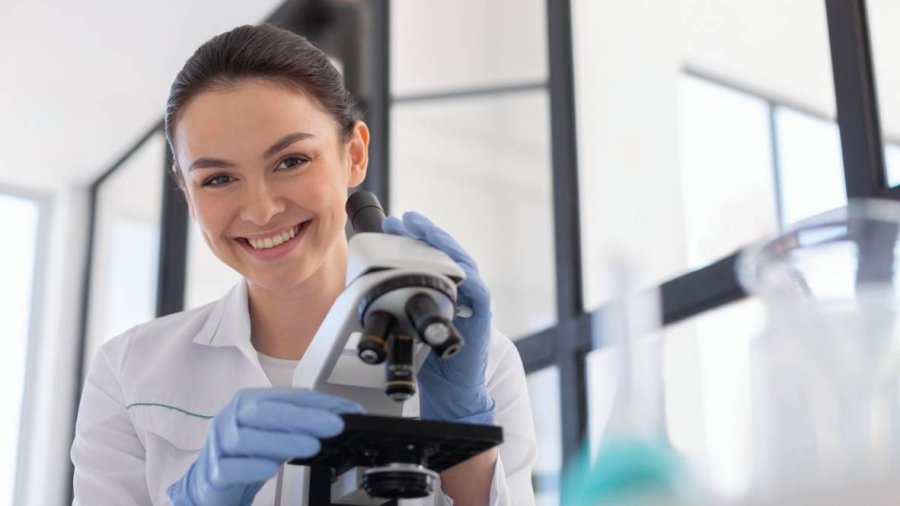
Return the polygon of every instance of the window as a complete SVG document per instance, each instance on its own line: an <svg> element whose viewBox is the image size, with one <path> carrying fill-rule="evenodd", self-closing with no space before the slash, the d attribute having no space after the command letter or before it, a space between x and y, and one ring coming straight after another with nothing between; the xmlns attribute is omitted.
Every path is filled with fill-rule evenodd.
<svg viewBox="0 0 900 506"><path fill-rule="evenodd" d="M556 324L552 208L551 200L548 105L545 92L526 92L462 99L414 102L394 105L392 111L392 211L395 215L408 210L421 211L451 233L476 260L483 278L491 290L496 327L512 337L525 335Z"/></svg>
<svg viewBox="0 0 900 506"><path fill-rule="evenodd" d="M121 166L97 187L93 255L91 259L90 297L87 340L85 347L85 374L98 348L106 341L133 326L155 317L161 207L161 191L165 168L165 140L162 133L156 133L143 143Z"/></svg>
<svg viewBox="0 0 900 506"><path fill-rule="evenodd" d="M541 0L483 2L469 1L391 2L391 18L390 213L397 214L410 210L421 211L454 236L474 257L492 294L496 327L515 339L555 325L556 317L550 158L550 115L547 88L546 17Z"/></svg>
<svg viewBox="0 0 900 506"><path fill-rule="evenodd" d="M0 321L4 321L4 350L0 357L0 370L2 374L2 385L0 389L0 405L5 406L0 417L0 502L12 505L15 501L15 488L17 476L17 464L20 435L20 421L25 384L28 345L32 332L33 313L35 268L40 252L38 243L41 209L39 202L33 199L0 193L0 217L2 215L7 244L15 246L3 248L0 272L3 288L0 292Z"/></svg>
<svg viewBox="0 0 900 506"><path fill-rule="evenodd" d="M784 107L777 107L776 112L776 125L778 140L778 152L779 172L782 202L782 223L791 224L812 216L846 204L846 194L839 132L836 124Z"/></svg>
<svg viewBox="0 0 900 506"><path fill-rule="evenodd" d="M216 257L209 249L196 222L191 220L188 236L185 296L185 308L190 309L212 302L222 297L232 287L241 280L241 276Z"/></svg>
<svg viewBox="0 0 900 506"><path fill-rule="evenodd" d="M896 144L888 144L885 148L885 159L887 171L887 180L888 186L892 187L900 185L900 145Z"/></svg>
<svg viewBox="0 0 900 506"><path fill-rule="evenodd" d="M772 154L772 134L770 124L770 105L764 100L691 75L682 75L678 84L679 148L682 174L686 259L688 269L698 268L729 254L750 242L777 231L775 179Z"/></svg>
<svg viewBox="0 0 900 506"><path fill-rule="evenodd" d="M900 186L900 155L897 151L900 144L900 96L897 92L900 87L900 65L897 64L895 56L899 42L896 27L900 19L900 5L890 0L866 0L865 5L868 12L867 19L872 48L872 57L876 79L875 79L882 139L886 146L885 159L889 186Z"/></svg>
<svg viewBox="0 0 900 506"><path fill-rule="evenodd" d="M554 506L559 504L560 476L562 469L562 454L560 417L559 382L559 371L555 366L528 374L528 388L534 415L535 430L537 435L538 456L533 479L537 506Z"/></svg>
<svg viewBox="0 0 900 506"><path fill-rule="evenodd" d="M639 286L651 286L719 259L744 244L777 229L778 216L769 110L761 95L813 110L825 117L833 117L835 108L824 2L795 2L790 4L769 0L750 4L699 0L649 0L638 2L600 2L572 0L574 57L585 303L588 309L598 309L610 296L602 276L610 257L626 256L636 263ZM724 83L729 90L711 83Z"/></svg>
<svg viewBox="0 0 900 506"><path fill-rule="evenodd" d="M504 86L545 81L547 76L546 51L546 24L542 0L495 0L488 2L476 0L442 0L423 2L413 0L391 1L391 92L395 97L495 86Z"/></svg>

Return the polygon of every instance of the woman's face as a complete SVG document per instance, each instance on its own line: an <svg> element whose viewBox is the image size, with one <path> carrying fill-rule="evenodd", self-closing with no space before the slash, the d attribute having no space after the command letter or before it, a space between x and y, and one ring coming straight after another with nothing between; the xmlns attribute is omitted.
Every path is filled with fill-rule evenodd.
<svg viewBox="0 0 900 506"><path fill-rule="evenodd" d="M343 272L346 255L344 229L346 218L344 208L348 189L361 183L366 175L368 132L364 124L358 122L349 141L341 138L336 121L305 95L268 81L247 80L227 89L204 92L193 98L181 112L175 130L176 162L184 180L184 190L193 216L198 223L208 245L217 257L244 276L252 284L271 291L284 291L299 286L316 273Z"/></svg>

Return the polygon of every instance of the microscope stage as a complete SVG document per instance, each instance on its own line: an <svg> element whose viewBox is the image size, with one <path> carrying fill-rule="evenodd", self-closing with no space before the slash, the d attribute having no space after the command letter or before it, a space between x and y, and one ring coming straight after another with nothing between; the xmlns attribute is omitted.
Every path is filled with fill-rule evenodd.
<svg viewBox="0 0 900 506"><path fill-rule="evenodd" d="M355 466L374 467L396 462L408 462L420 464L435 472L441 472L502 443L503 439L502 428L498 426L468 424L383 416L346 414L341 416L345 423L345 431L334 438L322 440L322 449L315 457L291 460L290 464L333 468L335 477Z"/></svg>

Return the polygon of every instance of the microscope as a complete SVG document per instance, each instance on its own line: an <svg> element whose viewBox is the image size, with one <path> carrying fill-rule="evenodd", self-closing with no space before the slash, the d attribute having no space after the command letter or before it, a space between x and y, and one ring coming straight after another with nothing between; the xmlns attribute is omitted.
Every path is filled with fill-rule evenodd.
<svg viewBox="0 0 900 506"><path fill-rule="evenodd" d="M375 505L396 504L399 499L429 497L438 473L502 443L502 429L498 426L451 423L403 417L404 403L416 393L416 374L431 352L448 361L466 344L452 322L458 310L457 286L465 277L463 270L444 253L416 239L383 233L384 211L373 193L357 190L347 201L348 220L353 232L349 240L346 289L337 298L295 371L293 387L310 389L351 399L366 407L367 415L342 414L346 429L339 436L322 441L322 449L315 457L292 460L284 475L282 505L286 498L307 497L307 505Z"/></svg>

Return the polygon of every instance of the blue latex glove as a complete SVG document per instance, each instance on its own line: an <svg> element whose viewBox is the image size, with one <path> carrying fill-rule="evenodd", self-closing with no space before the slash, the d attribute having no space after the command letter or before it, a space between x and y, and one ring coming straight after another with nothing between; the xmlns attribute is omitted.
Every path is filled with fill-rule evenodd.
<svg viewBox="0 0 900 506"><path fill-rule="evenodd" d="M178 482L168 488L167 497L174 506L229 505L249 505L266 480L277 474L281 466L289 459L310 457L321 451L320 439L339 435L345 427L339 413L363 413L362 407L356 403L342 398L305 389L281 389L266 388L240 390L212 421L206 444L200 455Z"/></svg>
<svg viewBox="0 0 900 506"><path fill-rule="evenodd" d="M453 322L466 342L461 351L451 358L443 359L435 354L430 354L418 373L421 418L427 419L486 424L494 423L494 401L488 393L485 383L485 372L491 328L490 294L480 276L475 262L468 254L449 234L437 227L423 215L413 212L406 212L401 219L387 216L382 226L385 232L419 239L444 252L465 271L466 279L458 288L458 303L471 309L472 315L467 317L457 316Z"/></svg>

